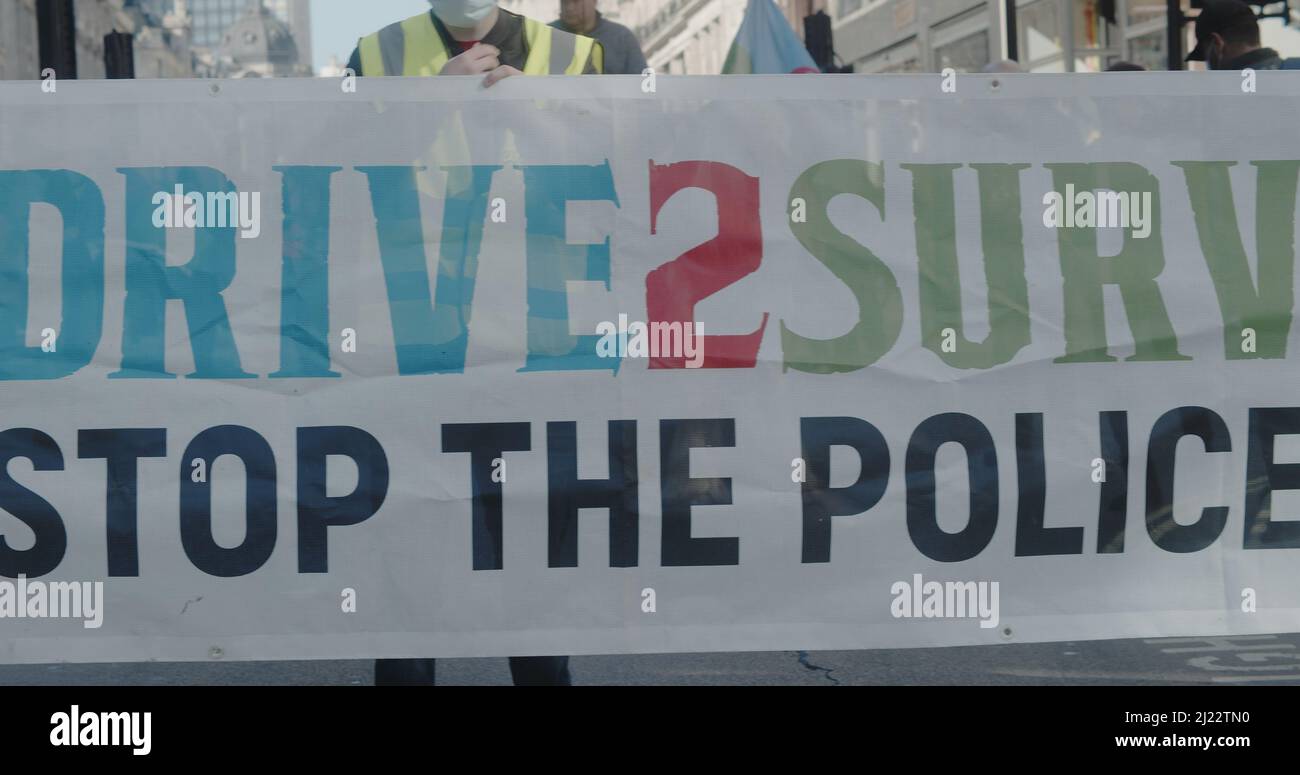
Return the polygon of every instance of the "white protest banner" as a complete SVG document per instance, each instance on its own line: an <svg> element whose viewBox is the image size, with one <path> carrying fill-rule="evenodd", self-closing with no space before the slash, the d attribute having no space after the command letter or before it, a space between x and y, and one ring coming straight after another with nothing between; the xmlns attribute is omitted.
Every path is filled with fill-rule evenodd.
<svg viewBox="0 0 1300 775"><path fill-rule="evenodd" d="M487 91L460 79L359 79L353 92L330 80L227 82L0 84L0 662L388 657L901 647L1300 630L1300 409L1293 330L1297 156L1292 127L1300 79L1260 72L1255 93L1242 94L1233 74L962 76L947 90L939 77L660 77L652 94L634 77L509 79Z"/></svg>

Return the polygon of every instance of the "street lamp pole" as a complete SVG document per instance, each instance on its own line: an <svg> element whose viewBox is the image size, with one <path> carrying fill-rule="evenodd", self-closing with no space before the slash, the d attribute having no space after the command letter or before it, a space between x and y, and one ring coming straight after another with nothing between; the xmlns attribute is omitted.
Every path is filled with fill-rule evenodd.
<svg viewBox="0 0 1300 775"><path fill-rule="evenodd" d="M52 70L58 79L76 79L77 75L75 14L74 0L38 0L37 5L39 55L41 72Z"/></svg>
<svg viewBox="0 0 1300 775"><path fill-rule="evenodd" d="M1017 6L1017 0L1005 0L1005 24L1006 46L1006 58L1013 61L1019 62L1018 49Z"/></svg>
<svg viewBox="0 0 1300 775"><path fill-rule="evenodd" d="M1167 69L1171 71L1184 69L1183 52L1183 28L1186 18L1182 12L1180 0L1167 0L1167 44L1168 60Z"/></svg>

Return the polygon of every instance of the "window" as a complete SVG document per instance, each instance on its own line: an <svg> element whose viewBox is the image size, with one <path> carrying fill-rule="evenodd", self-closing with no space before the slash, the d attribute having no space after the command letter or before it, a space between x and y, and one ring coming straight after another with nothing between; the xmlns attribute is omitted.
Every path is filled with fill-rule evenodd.
<svg viewBox="0 0 1300 775"><path fill-rule="evenodd" d="M941 71L947 67L960 72L980 72L990 61L990 48L988 8L984 3L961 15L935 26L931 31L930 44L933 71Z"/></svg>
<svg viewBox="0 0 1300 775"><path fill-rule="evenodd" d="M987 31L980 31L934 49L936 69L951 68L958 72L979 72L990 62L989 53L989 37Z"/></svg>
<svg viewBox="0 0 1300 775"><path fill-rule="evenodd" d="M1090 49L1104 48L1108 45L1110 24L1101 14L1098 0L1073 0L1072 4L1074 16L1073 24L1074 34L1074 43L1077 48Z"/></svg>
<svg viewBox="0 0 1300 775"><path fill-rule="evenodd" d="M1075 63L1074 72L1101 72L1104 70L1103 57L1097 54L1088 54L1075 58Z"/></svg>
<svg viewBox="0 0 1300 775"><path fill-rule="evenodd" d="M855 65L855 72L864 73L914 73L923 71L918 48L914 37L893 46L874 56L860 60Z"/></svg>
<svg viewBox="0 0 1300 775"><path fill-rule="evenodd" d="M1021 62L1032 63L1063 55L1064 45L1063 22L1059 0L1039 0L1018 9L1017 18L1019 34L1019 47Z"/></svg>
<svg viewBox="0 0 1300 775"><path fill-rule="evenodd" d="M1167 3L1163 0L1128 0L1126 17L1129 27L1149 22L1158 22L1163 24L1167 17Z"/></svg>
<svg viewBox="0 0 1300 775"><path fill-rule="evenodd" d="M837 4L837 18L843 18L861 9L865 5L865 0L840 0Z"/></svg>
<svg viewBox="0 0 1300 775"><path fill-rule="evenodd" d="M1166 31L1161 29L1153 32L1131 38L1128 42L1129 48L1128 60L1141 65L1151 70L1165 70L1167 66Z"/></svg>
<svg viewBox="0 0 1300 775"><path fill-rule="evenodd" d="M1063 57L1059 56L1033 65L1029 68L1029 72L1044 73L1061 73L1065 72L1065 63Z"/></svg>
<svg viewBox="0 0 1300 775"><path fill-rule="evenodd" d="M918 73L922 71L919 60L915 58L911 58L877 71L881 73Z"/></svg>

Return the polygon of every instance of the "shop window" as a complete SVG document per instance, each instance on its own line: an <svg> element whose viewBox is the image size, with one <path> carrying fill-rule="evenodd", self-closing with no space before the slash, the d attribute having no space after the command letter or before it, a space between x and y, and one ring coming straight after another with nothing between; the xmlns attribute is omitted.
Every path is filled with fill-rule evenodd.
<svg viewBox="0 0 1300 775"><path fill-rule="evenodd" d="M1166 0L1127 0L1127 22L1130 27L1150 22L1157 22L1164 23L1167 18L1167 5Z"/></svg>
<svg viewBox="0 0 1300 775"><path fill-rule="evenodd" d="M1160 29L1149 33L1130 38L1128 42L1129 50L1128 60L1144 66L1149 70L1167 70L1166 30Z"/></svg>
<svg viewBox="0 0 1300 775"><path fill-rule="evenodd" d="M865 5L865 0L840 0L837 5L837 18L843 18L861 9Z"/></svg>
<svg viewBox="0 0 1300 775"><path fill-rule="evenodd" d="M980 31L949 43L935 47L934 52L937 70L951 68L958 72L980 72L989 62L989 37L987 31Z"/></svg>
<svg viewBox="0 0 1300 775"><path fill-rule="evenodd" d="M1063 17L1060 0L1039 0L1019 8L1017 14L1017 21L1019 33L1019 48L1021 60L1031 62L1063 54L1065 46Z"/></svg>
<svg viewBox="0 0 1300 775"><path fill-rule="evenodd" d="M1075 43L1076 48L1091 49L1103 48L1107 47L1109 39L1109 22L1102 17L1098 0L1072 0L1074 18L1073 22Z"/></svg>
<svg viewBox="0 0 1300 775"><path fill-rule="evenodd" d="M872 56L861 59L856 63L855 72L862 73L914 73L923 71L923 66L919 57L919 51L914 37L910 37Z"/></svg>

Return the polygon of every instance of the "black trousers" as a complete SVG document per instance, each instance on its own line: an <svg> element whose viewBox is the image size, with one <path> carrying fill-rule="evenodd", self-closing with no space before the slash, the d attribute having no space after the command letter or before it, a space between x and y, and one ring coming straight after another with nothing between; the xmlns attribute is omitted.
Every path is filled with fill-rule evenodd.
<svg viewBox="0 0 1300 775"><path fill-rule="evenodd" d="M510 657L509 662L514 686L572 686L568 656L544 656L539 657ZM387 686L435 685L436 659L382 659L375 662L375 686Z"/></svg>

